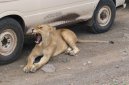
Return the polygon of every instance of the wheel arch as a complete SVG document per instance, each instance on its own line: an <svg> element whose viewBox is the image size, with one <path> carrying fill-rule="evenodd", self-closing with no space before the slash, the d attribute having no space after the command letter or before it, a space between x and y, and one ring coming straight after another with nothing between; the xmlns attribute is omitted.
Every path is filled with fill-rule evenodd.
<svg viewBox="0 0 129 85"><path fill-rule="evenodd" d="M112 0L114 3L116 6L116 0ZM102 1L107 1L105 0L99 0Z"/></svg>
<svg viewBox="0 0 129 85"><path fill-rule="evenodd" d="M25 31L25 23L23 19L21 19L23 18L18 15L7 15L9 16L5 16L0 19L8 18L7 17L15 19L22 27L23 31Z"/></svg>
<svg viewBox="0 0 129 85"><path fill-rule="evenodd" d="M21 26L23 31L25 32L26 31L25 28L25 22L23 16L22 18L23 15L22 14L15 11L8 11L10 12L5 12L0 14L0 19L3 19L8 17L16 20Z"/></svg>

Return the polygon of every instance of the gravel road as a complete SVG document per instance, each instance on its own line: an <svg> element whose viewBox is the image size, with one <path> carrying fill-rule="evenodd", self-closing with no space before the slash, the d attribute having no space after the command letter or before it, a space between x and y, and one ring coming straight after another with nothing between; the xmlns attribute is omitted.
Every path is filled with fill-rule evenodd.
<svg viewBox="0 0 129 85"><path fill-rule="evenodd" d="M110 31L107 32L102 34L95 34L89 33L86 29L87 27L83 24L78 24L75 26L70 26L75 33L77 34L80 39L103 40L111 40L115 42L114 44L101 43L79 43L78 46L81 50L79 54L76 56L70 56L63 54L60 55L50 60L49 64L52 64L55 68L55 72L49 73L40 70L35 73L31 73L27 74L22 71L24 64L25 66L27 56L29 55L33 46L32 45L24 46L24 48L20 59L17 61L13 63L8 65L0 66L0 85L129 85L129 6L125 9L119 9L117 10L117 14L114 25L113 26Z"/></svg>

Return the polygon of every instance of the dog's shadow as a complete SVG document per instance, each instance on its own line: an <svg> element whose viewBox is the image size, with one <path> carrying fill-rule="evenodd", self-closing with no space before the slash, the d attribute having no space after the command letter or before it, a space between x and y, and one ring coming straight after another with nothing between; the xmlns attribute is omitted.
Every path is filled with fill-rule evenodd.
<svg viewBox="0 0 129 85"><path fill-rule="evenodd" d="M75 24L64 26L66 25L57 26L57 29L66 28L67 28L73 31L77 36L79 35L86 34L84 35L91 34L90 29L89 25L88 27L86 23L87 22L82 22L80 23Z"/></svg>

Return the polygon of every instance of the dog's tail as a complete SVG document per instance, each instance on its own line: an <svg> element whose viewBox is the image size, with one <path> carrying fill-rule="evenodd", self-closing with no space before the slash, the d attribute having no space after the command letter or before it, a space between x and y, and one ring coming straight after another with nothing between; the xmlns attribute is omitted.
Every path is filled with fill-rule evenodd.
<svg viewBox="0 0 129 85"><path fill-rule="evenodd" d="M82 40L80 39L76 42L81 43L109 43L114 44L114 42L112 41L108 41L96 40Z"/></svg>

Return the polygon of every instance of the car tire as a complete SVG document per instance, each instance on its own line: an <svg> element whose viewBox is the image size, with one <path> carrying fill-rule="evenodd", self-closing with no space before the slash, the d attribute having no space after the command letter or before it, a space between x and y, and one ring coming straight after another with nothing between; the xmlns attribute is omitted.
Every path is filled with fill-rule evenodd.
<svg viewBox="0 0 129 85"><path fill-rule="evenodd" d="M100 0L100 1L97 7L96 6L96 10L94 12L93 16L91 20L92 24L90 25L92 25L90 29L91 32L96 33L103 33L108 31L111 27L114 21L116 13L116 7L114 2L112 1L114 0Z"/></svg>
<svg viewBox="0 0 129 85"><path fill-rule="evenodd" d="M23 31L21 26L15 19L9 18L4 18L0 20L0 64L5 64L10 63L14 61L19 58L21 50L22 50L24 40L24 36Z"/></svg>

